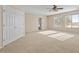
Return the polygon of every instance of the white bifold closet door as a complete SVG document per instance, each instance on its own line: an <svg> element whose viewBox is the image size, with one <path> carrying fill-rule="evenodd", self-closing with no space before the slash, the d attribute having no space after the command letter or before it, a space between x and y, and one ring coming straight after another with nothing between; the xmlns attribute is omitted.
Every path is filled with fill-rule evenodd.
<svg viewBox="0 0 79 59"><path fill-rule="evenodd" d="M4 46L12 42L13 41L14 41L19 38L25 35L25 20L24 22L25 18L24 20L25 16L24 18L24 13L20 11L18 11L13 8L6 6L4 6L3 9L4 9L3 16L3 46Z"/></svg>

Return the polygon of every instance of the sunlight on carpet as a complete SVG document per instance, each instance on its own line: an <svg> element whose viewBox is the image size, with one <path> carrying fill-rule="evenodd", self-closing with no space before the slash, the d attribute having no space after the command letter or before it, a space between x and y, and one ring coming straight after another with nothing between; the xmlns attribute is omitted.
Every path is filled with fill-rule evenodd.
<svg viewBox="0 0 79 59"><path fill-rule="evenodd" d="M50 37L55 38L66 34L64 33L55 33L57 34L52 34L47 37Z"/></svg>
<svg viewBox="0 0 79 59"><path fill-rule="evenodd" d="M52 31L50 31L52 30L39 32L37 33L45 35L57 33L57 31Z"/></svg>
<svg viewBox="0 0 79 59"><path fill-rule="evenodd" d="M61 32L48 30L46 31L36 32L43 35L48 35L48 37L57 39L58 40L63 41L69 39L70 39L75 36L75 35L68 33Z"/></svg>
<svg viewBox="0 0 79 59"><path fill-rule="evenodd" d="M63 33L59 33L57 34L49 35L48 37L54 38L58 40L63 41L71 38L75 36L73 34Z"/></svg>

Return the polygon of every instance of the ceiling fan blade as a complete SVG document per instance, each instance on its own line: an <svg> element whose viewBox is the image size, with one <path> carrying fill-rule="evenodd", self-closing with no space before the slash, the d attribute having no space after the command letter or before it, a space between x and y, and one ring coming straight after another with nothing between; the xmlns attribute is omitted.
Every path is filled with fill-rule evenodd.
<svg viewBox="0 0 79 59"><path fill-rule="evenodd" d="M55 5L53 5L53 8L57 8L57 6Z"/></svg>
<svg viewBox="0 0 79 59"><path fill-rule="evenodd" d="M46 8L50 11L49 12L53 11L57 12L59 9L63 9L61 6L60 8L55 5L52 6L54 7Z"/></svg>
<svg viewBox="0 0 79 59"><path fill-rule="evenodd" d="M59 9L64 9L62 8L56 8Z"/></svg>

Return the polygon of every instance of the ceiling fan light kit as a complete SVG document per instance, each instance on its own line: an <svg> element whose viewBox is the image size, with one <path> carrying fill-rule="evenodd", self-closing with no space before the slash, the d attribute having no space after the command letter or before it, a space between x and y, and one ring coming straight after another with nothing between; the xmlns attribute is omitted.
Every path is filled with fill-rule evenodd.
<svg viewBox="0 0 79 59"><path fill-rule="evenodd" d="M61 7L55 6L57 5L51 5L54 7L50 8L49 7L49 11L56 11L64 9Z"/></svg>

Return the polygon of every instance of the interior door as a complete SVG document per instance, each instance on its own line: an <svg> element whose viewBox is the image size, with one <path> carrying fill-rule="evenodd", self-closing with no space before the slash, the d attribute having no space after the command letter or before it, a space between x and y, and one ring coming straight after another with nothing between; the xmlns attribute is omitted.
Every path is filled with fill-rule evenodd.
<svg viewBox="0 0 79 59"><path fill-rule="evenodd" d="M11 42L14 38L14 17L13 19L14 15L13 13L12 10L7 9L9 8L4 7L3 18L3 46L4 46Z"/></svg>
<svg viewBox="0 0 79 59"><path fill-rule="evenodd" d="M15 15L14 27L15 35L15 39L19 39L17 38L24 36L25 32L24 34L25 29L25 25L24 22L25 24L24 18L24 14L18 11Z"/></svg>
<svg viewBox="0 0 79 59"><path fill-rule="evenodd" d="M15 13L11 12L13 14L10 15L9 24L9 43L15 39L14 36L14 14Z"/></svg>
<svg viewBox="0 0 79 59"><path fill-rule="evenodd" d="M6 16L9 14L5 11L7 10L4 10L3 15L3 45L6 46L4 45L8 44L9 38L9 29L10 31L9 26L10 21L9 23L10 16Z"/></svg>

